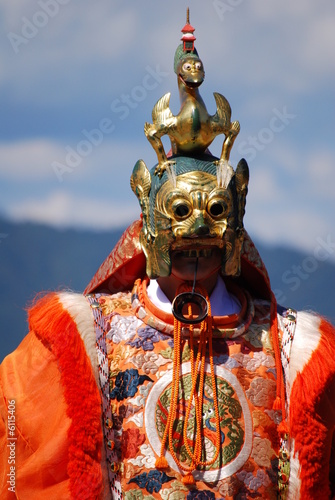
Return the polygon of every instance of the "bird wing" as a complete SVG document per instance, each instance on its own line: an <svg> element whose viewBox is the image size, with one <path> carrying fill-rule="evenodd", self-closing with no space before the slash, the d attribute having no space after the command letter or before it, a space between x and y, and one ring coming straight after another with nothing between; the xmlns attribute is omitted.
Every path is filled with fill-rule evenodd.
<svg viewBox="0 0 335 500"><path fill-rule="evenodd" d="M158 100L154 107L152 111L152 117L154 125L159 124L165 124L174 117L169 107L169 103L171 94L171 92L167 93Z"/></svg>
<svg viewBox="0 0 335 500"><path fill-rule="evenodd" d="M214 97L216 102L217 108L215 115L213 115L211 120L213 131L218 132L225 133L225 131L229 131L231 123L231 108L226 98L222 95L218 93L214 93Z"/></svg>

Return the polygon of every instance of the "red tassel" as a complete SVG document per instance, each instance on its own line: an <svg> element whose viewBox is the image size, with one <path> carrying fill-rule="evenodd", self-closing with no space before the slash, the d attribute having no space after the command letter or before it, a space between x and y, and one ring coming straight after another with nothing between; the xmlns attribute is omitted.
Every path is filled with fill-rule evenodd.
<svg viewBox="0 0 335 500"><path fill-rule="evenodd" d="M160 470L163 469L167 469L168 467L168 463L165 457L163 456L161 456L157 458L155 464L156 468Z"/></svg>
<svg viewBox="0 0 335 500"><path fill-rule="evenodd" d="M273 410L281 410L282 408L281 398L278 396L277 396L273 404Z"/></svg>
<svg viewBox="0 0 335 500"><path fill-rule="evenodd" d="M194 478L192 474L193 473L189 473L183 477L182 480L183 484L189 486L194 486L196 483Z"/></svg>
<svg viewBox="0 0 335 500"><path fill-rule="evenodd" d="M282 438L289 434L289 428L286 420L283 420L278 426L277 428L278 432Z"/></svg>

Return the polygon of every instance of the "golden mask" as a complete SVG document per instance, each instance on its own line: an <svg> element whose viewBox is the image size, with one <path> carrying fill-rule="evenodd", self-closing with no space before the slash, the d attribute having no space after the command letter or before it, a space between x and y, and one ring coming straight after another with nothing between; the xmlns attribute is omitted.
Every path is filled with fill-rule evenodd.
<svg viewBox="0 0 335 500"><path fill-rule="evenodd" d="M143 216L143 227L141 235L141 244L147 260L147 273L150 278L154 278L171 275L171 251L178 250L208 253L212 247L220 248L222 272L225 275L238 275L240 271L240 255L243 238L243 219L249 174L245 160L240 160L235 173L229 165L224 166L227 171L222 175L220 163L214 158L198 159L180 156L171 159L171 168L174 172L166 172L160 177L154 173L155 168L150 173L142 159L135 165L131 180L131 185L140 202ZM226 182L221 182L224 177Z"/></svg>

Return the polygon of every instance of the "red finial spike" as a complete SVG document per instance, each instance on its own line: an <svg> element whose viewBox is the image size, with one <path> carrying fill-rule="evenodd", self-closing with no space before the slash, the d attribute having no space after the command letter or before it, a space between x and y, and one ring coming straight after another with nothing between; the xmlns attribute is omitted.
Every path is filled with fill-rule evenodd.
<svg viewBox="0 0 335 500"><path fill-rule="evenodd" d="M189 8L187 8L187 17L185 26L182 29L183 36L181 39L183 42L183 50L186 52L195 50L194 49L194 42L196 39L193 33L195 29L194 27L190 25L189 16Z"/></svg>

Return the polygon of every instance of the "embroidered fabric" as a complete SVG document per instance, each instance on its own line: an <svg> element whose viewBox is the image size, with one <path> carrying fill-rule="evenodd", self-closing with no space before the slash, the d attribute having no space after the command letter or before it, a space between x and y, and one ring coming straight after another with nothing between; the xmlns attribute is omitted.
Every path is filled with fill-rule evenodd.
<svg viewBox="0 0 335 500"><path fill-rule="evenodd" d="M224 316L213 316L213 337L228 338L235 338L244 334L251 323L254 315L254 304L248 292L230 283L228 290L234 295L241 306L239 312ZM149 299L147 291L148 279L136 280L132 293L131 299L133 308L137 317L149 326L169 335L173 336L174 324L174 320L173 315L160 309ZM182 327L182 335L188 335L188 327ZM200 330L195 326L194 331L195 336Z"/></svg>
<svg viewBox="0 0 335 500"><path fill-rule="evenodd" d="M286 396L286 411L289 412L289 367L291 348L294 337L296 325L297 312L292 309L286 309L278 308L278 321L282 331L281 350L281 360L283 368L285 386ZM287 497L290 472L290 455L291 447L289 435L286 435L280 438L280 446L278 470L278 487L279 493L278 498L281 500L285 500Z"/></svg>
<svg viewBox="0 0 335 500"><path fill-rule="evenodd" d="M88 295L86 296L90 304L94 319L94 323L96 335L96 345L99 367L99 377L102 396L102 406L103 422L102 422L107 463L109 481L113 500L122 500L122 493L120 481L118 479L117 471L113 472L115 468L114 464L117 463L117 457L114 451L114 432L112 422L110 399L109 378L109 372L104 322L102 311L99 303L97 300L100 295Z"/></svg>
<svg viewBox="0 0 335 500"><path fill-rule="evenodd" d="M101 376L104 418L111 416L117 449L108 454L112 499L131 499L135 493L141 491L149 498L193 498L190 491L182 484L178 469L167 453L170 467L168 471L158 471L155 467L155 458L159 453L166 411L168 407L173 353L173 340L159 329L150 325L134 315L128 292L111 295L98 294L88 297L94 314ZM214 360L219 393L219 403L224 455L224 463L215 464L207 471L199 471L196 498L210 494L210 498L235 498L238 493L248 492L270 499L277 477L276 465L278 456L276 427L280 418L280 412L273 411L272 406L275 393L275 365L269 328L270 320L269 303L265 301L255 301L255 317L240 337L217 339L213 346L215 351ZM215 426L212 413L210 379L205 375L205 452L210 457ZM181 340L182 365L181 382L184 387L186 399L190 386L189 348L187 340ZM185 459L176 436L172 443L181 459ZM107 428L105 432L105 444L112 435ZM233 330L241 328L238 323ZM106 384L106 365L108 372ZM247 309L250 313L250 303Z"/></svg>

